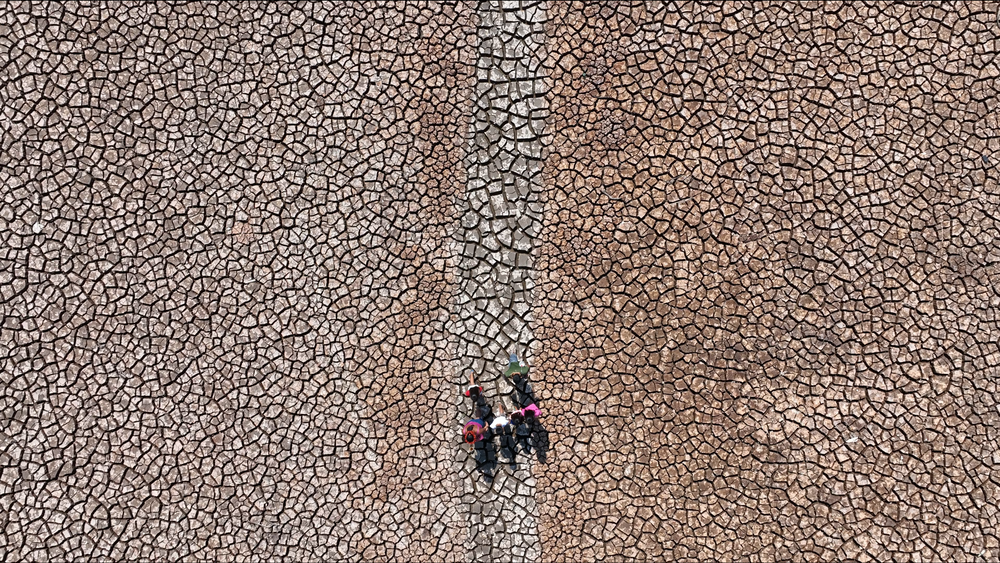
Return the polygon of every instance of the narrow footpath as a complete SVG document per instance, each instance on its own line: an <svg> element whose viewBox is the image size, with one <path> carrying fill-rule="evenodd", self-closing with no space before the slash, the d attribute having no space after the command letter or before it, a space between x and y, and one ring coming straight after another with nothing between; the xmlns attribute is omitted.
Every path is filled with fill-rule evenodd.
<svg viewBox="0 0 1000 563"><path fill-rule="evenodd" d="M534 284L533 250L542 219L541 191L542 137L547 108L543 62L545 2L491 0L478 3L478 53L474 102L467 161L468 185L462 211L457 337L461 369L455 375L456 391L467 381L463 369L474 368L491 405L502 399L509 412L513 406L506 394L512 389L501 375L511 352L529 360L532 356L531 307ZM534 461L521 454L516 471L501 463L491 484L475 468L475 461L463 452L467 458L459 473L464 487L463 506L468 509L468 548L470 561L536 561L541 553L537 528L538 513L535 501ZM461 425L471 410L467 399L456 392Z"/></svg>

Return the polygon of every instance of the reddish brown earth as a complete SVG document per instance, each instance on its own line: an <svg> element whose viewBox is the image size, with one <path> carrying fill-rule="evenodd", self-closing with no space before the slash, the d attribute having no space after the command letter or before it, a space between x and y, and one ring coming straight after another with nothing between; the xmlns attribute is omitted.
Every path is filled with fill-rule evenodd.
<svg viewBox="0 0 1000 563"><path fill-rule="evenodd" d="M551 3L549 35L551 153L545 163L545 223L538 252L539 289L534 305L541 395L546 396L553 449L537 478L544 560L970 560L998 556L997 459L998 273L997 119L997 6L972 3L943 7L824 3L691 5Z"/></svg>

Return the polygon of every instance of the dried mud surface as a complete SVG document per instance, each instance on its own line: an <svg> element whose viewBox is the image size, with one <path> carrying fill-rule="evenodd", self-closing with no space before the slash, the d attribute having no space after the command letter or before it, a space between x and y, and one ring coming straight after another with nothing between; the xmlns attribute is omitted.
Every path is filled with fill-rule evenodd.
<svg viewBox="0 0 1000 563"><path fill-rule="evenodd" d="M533 252L541 222L541 169L545 116L544 27L545 3L537 0L519 2L489 0L476 2L477 40L476 80L466 159L468 185L463 199L457 202L461 211L460 252L457 260L459 285L454 333L460 372L454 374L459 389L468 386L466 369L476 372L488 403L497 408L503 402L508 413L520 407L514 387L502 376L512 352L524 359L532 357L531 309L535 278ZM473 561L537 561L541 550L538 540L533 457L524 452L515 456L515 464L497 463L480 447L480 456L467 456L459 473L468 520L467 549ZM459 428L472 417L471 402L458 393L455 428Z"/></svg>
<svg viewBox="0 0 1000 563"><path fill-rule="evenodd" d="M997 5L969 3L948 8L859 3L675 5L612 3L551 4L549 12L550 154L544 165L546 207L537 264L537 364L545 368L539 394L550 397L551 462L536 473L544 560L989 560L999 557L996 497L998 478L998 290L1000 190L997 185Z"/></svg>
<svg viewBox="0 0 1000 563"><path fill-rule="evenodd" d="M429 4L142 4L68 4L0 6L0 90L3 131L0 140L0 417L0 552L5 560L62 560L97 557L113 560L462 560L466 529L455 478L453 359L446 323L454 310L452 233L459 218L453 200L465 191L463 159L473 75L475 24L469 7Z"/></svg>
<svg viewBox="0 0 1000 563"><path fill-rule="evenodd" d="M0 556L6 560L492 560L996 560L1000 555L998 508L1000 237L998 4L563 2L204 4L5 4L0 7ZM458 384L466 367L480 368L491 400L506 390L497 373L510 346L528 358L549 441L547 455L484 487L462 447L456 426L468 413Z"/></svg>

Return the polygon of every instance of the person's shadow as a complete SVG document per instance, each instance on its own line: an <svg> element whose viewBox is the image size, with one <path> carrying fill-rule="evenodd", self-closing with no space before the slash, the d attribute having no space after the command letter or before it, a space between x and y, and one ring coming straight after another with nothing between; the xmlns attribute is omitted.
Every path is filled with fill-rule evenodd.
<svg viewBox="0 0 1000 563"><path fill-rule="evenodd" d="M476 468L484 477L487 483L491 483L494 478L497 465L497 461L496 452L492 441L481 440L475 444L475 454Z"/></svg>
<svg viewBox="0 0 1000 563"><path fill-rule="evenodd" d="M495 472L497 465L497 460L492 433L488 439L479 440L474 443L474 457L476 464L476 468L484 477L489 484L493 481ZM494 416L491 408L485 400L482 394L474 399L472 418L483 421L488 429L489 425L493 422Z"/></svg>
<svg viewBox="0 0 1000 563"><path fill-rule="evenodd" d="M537 401L528 378L529 366L519 364L516 355L512 355L509 366L504 373L514 388L510 394L517 408L524 409L532 407L538 409ZM527 431L527 446L533 451L539 462L546 463L549 446L549 433L538 417L526 417L524 425ZM518 440L523 444L525 440Z"/></svg>

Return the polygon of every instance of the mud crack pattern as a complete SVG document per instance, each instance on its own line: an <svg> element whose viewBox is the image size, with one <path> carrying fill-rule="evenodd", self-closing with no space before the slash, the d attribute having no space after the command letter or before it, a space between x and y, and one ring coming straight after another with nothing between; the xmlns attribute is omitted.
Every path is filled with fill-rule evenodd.
<svg viewBox="0 0 1000 563"><path fill-rule="evenodd" d="M460 266L461 286L458 301L458 322L454 325L461 358L455 391L467 382L464 371L471 368L478 374L489 403L504 402L508 413L518 408L507 396L513 389L501 376L511 352L530 359L533 342L530 326L534 278L534 242L541 225L540 191L544 122L546 115L543 57L545 4L541 2L500 0L479 2L476 11L479 20L475 94L470 131L470 147L467 155L468 187L463 205ZM539 555L533 462L521 454L516 470L503 463L496 468L494 482L477 473L476 460L469 455L461 473L469 522L468 546L474 561L535 561ZM471 406L461 394L455 393L460 406L456 429L469 419Z"/></svg>
<svg viewBox="0 0 1000 563"><path fill-rule="evenodd" d="M996 560L1000 555L995 497L998 483L998 289L1000 193L997 183L997 4L906 5L879 3L728 3L717 5L610 2L550 5L548 53L552 146L544 167L546 205L537 264L536 335L553 439L552 462L536 469L541 540L547 560Z"/></svg>
<svg viewBox="0 0 1000 563"><path fill-rule="evenodd" d="M454 311L452 234L459 220L452 200L465 192L464 156L476 43L474 14L465 4L284 4L6 4L0 8L0 109L3 113L0 161L0 550L5 560L462 560L467 525L454 479L453 396L454 347L446 324Z"/></svg>
<svg viewBox="0 0 1000 563"><path fill-rule="evenodd" d="M337 4L3 4L0 8L0 554L4 560L489 560L901 560L994 561L1000 558L998 411L1000 272L998 3L834 3L486 2ZM485 375L491 398L507 390L496 376L510 351L529 357L551 444L547 459L484 487L461 448L455 424L468 408L456 398L461 370L471 365Z"/></svg>

